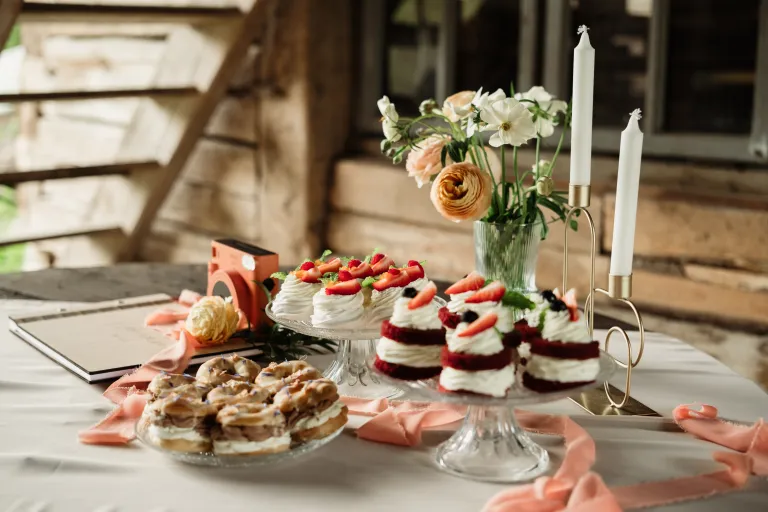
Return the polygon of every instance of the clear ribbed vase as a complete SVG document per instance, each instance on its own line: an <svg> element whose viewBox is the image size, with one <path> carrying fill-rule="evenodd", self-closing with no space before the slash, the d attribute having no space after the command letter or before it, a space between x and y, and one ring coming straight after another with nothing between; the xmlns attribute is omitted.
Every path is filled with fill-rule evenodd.
<svg viewBox="0 0 768 512"><path fill-rule="evenodd" d="M507 289L522 292L536 292L536 283L535 274L542 228L541 222L530 224L521 224L492 223L476 221L474 227L475 264L476 270L489 279L501 281Z"/></svg>

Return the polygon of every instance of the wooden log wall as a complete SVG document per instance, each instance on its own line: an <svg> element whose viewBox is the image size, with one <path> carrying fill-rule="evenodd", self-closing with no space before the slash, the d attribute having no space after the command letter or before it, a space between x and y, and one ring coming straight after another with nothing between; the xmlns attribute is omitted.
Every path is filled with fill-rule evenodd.
<svg viewBox="0 0 768 512"><path fill-rule="evenodd" d="M768 327L768 183L768 173L762 170L747 171L721 167L715 168L646 159L643 164L635 247L634 300L646 310L721 323L742 325L764 330ZM337 164L330 196L331 208L328 235L330 247L342 253L364 254L376 246L384 248L398 260L426 259L428 275L438 278L454 279L474 268L472 224L447 222L431 206L428 187L419 190L403 169L380 157L364 156L345 159ZM617 158L597 157L593 164L593 198L590 210L595 220L598 234L597 285L606 287L612 235ZM542 243L536 282L541 289L561 286L563 225L554 224L548 239ZM570 259L569 284L581 290L588 289L589 253L588 228L581 219L579 232L569 237ZM555 176L566 180L558 182L558 188L567 188L568 157L564 154L558 161ZM530 166L534 159L532 152L522 151L520 157L521 166Z"/></svg>

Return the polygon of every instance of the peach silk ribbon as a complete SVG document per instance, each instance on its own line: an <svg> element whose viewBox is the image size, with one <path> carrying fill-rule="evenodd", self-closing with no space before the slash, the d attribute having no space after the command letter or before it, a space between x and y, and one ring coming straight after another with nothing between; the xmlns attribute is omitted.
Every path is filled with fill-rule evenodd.
<svg viewBox="0 0 768 512"><path fill-rule="evenodd" d="M713 458L727 467L714 473L620 487L608 488L599 475L590 470L596 458L595 442L586 431L569 417L517 411L518 422L528 431L564 437L566 450L562 464L553 476L540 477L530 484L518 486L497 494L484 507L484 512L610 512L655 506L703 498L740 489L746 484L750 475L768 476L768 431L762 419L749 428L725 422L717 418L717 409L706 404L697 410L693 405L682 405L673 410L674 419L682 429L704 440L729 448L734 452L715 452ZM406 446L414 446L419 443L422 429L456 422L464 415L461 407L432 403L392 402L382 399L371 401L343 396L351 414L373 417L357 431L358 436L364 439Z"/></svg>

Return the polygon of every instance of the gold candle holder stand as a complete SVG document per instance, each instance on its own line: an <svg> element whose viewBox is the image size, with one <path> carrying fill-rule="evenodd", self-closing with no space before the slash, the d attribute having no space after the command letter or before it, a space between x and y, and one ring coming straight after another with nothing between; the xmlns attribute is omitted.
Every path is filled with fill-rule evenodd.
<svg viewBox="0 0 768 512"><path fill-rule="evenodd" d="M634 313L639 332L640 346L637 355L633 360L631 340L626 330L618 326L611 327L606 335L604 349L610 355L609 350L611 337L618 332L624 339L627 349L627 359L626 363L613 356L616 363L626 370L625 379L625 391L622 399L618 401L613 397L621 391L608 383L604 383L604 393L585 392L572 399L589 412L598 415L628 415L659 416L654 411L630 396L632 370L640 361L644 352L645 334L643 323L639 312L630 299L632 288L632 276L608 275L608 290L595 287L596 247L596 230L593 218L588 210L591 199L591 190L589 185L571 185L569 187L569 196L568 203L571 208L565 220L563 256L563 293L567 292L568 262L568 227L572 218L579 212L585 216L589 225L591 238L589 289L584 308L590 334L594 336L594 302L596 294L600 293L629 306Z"/></svg>

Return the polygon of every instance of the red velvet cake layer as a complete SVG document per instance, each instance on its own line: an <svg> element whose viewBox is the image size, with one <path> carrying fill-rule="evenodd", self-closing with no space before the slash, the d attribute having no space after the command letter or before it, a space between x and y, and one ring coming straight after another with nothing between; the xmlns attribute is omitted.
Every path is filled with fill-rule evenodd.
<svg viewBox="0 0 768 512"><path fill-rule="evenodd" d="M447 347L443 347L441 354L441 364L446 367L467 371L498 370L512 364L514 355L512 349L507 348L495 354L488 355L463 354L450 352Z"/></svg>
<svg viewBox="0 0 768 512"><path fill-rule="evenodd" d="M554 342L538 339L531 341L531 353L554 358L581 360L591 359L599 357L599 343L595 341L587 343L572 343Z"/></svg>
<svg viewBox="0 0 768 512"><path fill-rule="evenodd" d="M443 307L438 310L438 315L445 328L455 329L460 322L460 315L455 313L451 313L446 306Z"/></svg>
<svg viewBox="0 0 768 512"><path fill-rule="evenodd" d="M595 381L571 382L561 382L539 379L526 372L523 375L523 385L527 388L537 392L548 392L564 390L588 384Z"/></svg>
<svg viewBox="0 0 768 512"><path fill-rule="evenodd" d="M521 341L529 341L532 339L536 339L541 337L541 334L538 328L529 326L527 320L523 319L515 322L515 329L519 334L521 338Z"/></svg>
<svg viewBox="0 0 768 512"><path fill-rule="evenodd" d="M431 378L440 374L442 367L438 366L436 367L420 368L403 365L389 363L382 360L377 356L374 362L374 367L386 375L403 380L418 380Z"/></svg>
<svg viewBox="0 0 768 512"><path fill-rule="evenodd" d="M382 321L381 335L392 340L408 345L441 345L445 344L445 329L422 330L407 328L403 328L392 325L389 320Z"/></svg>

